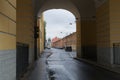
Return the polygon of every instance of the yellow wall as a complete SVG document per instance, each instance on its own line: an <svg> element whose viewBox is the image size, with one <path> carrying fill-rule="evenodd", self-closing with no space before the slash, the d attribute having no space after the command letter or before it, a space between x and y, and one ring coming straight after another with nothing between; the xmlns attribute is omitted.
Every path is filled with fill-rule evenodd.
<svg viewBox="0 0 120 80"><path fill-rule="evenodd" d="M38 51L38 55L42 55L41 54L44 50L44 29L45 27L44 22L44 18L43 13L40 18L39 18L37 22L37 26L39 27L39 38L36 40L38 41L37 43L38 45L37 44Z"/></svg>
<svg viewBox="0 0 120 80"><path fill-rule="evenodd" d="M110 0L110 36L111 46L113 46L113 43L120 43L120 0Z"/></svg>
<svg viewBox="0 0 120 80"><path fill-rule="evenodd" d="M97 20L97 46L100 47L109 47L110 45L110 29L109 16L109 1L106 2L99 7L98 7L96 12Z"/></svg>
<svg viewBox="0 0 120 80"><path fill-rule="evenodd" d="M78 19L76 23L77 25L77 56L79 57L83 56L81 57L90 57L88 58L96 57L96 45L97 47L96 38L96 20L91 18L81 18L80 22Z"/></svg>
<svg viewBox="0 0 120 80"><path fill-rule="evenodd" d="M37 26L39 29L39 33L38 31L39 37L37 39L37 52L39 57L40 55L40 19L38 19L37 22Z"/></svg>
<svg viewBox="0 0 120 80"><path fill-rule="evenodd" d="M45 42L44 37L44 27L45 29L44 22L44 18L42 13L40 20L40 36L39 34L40 41L40 45L39 43L40 47L40 53L42 53L44 49L44 40Z"/></svg>
<svg viewBox="0 0 120 80"><path fill-rule="evenodd" d="M0 50L3 50L16 49L16 0L0 0Z"/></svg>
<svg viewBox="0 0 120 80"><path fill-rule="evenodd" d="M120 36L119 38L120 34L120 7L119 9L120 5L119 7L120 3L120 0L108 0L104 3L99 7L98 6L96 14L97 16L97 42L98 50L97 48L98 58L98 62L104 65L111 66L109 65L113 64L114 60L113 45L115 43L120 43Z"/></svg>
<svg viewBox="0 0 120 80"><path fill-rule="evenodd" d="M16 38L17 37L6 34L1 34L0 32L0 43L1 47L0 45L0 50L7 50L12 49L16 49Z"/></svg>
<svg viewBox="0 0 120 80"><path fill-rule="evenodd" d="M32 1L28 0L17 0L17 42L25 44L28 44L29 46L29 63L33 63L34 61L34 16L33 5Z"/></svg>
<svg viewBox="0 0 120 80"><path fill-rule="evenodd" d="M81 32L82 30L81 34L82 38L81 37L82 41L82 46L96 46L96 21L94 20L81 20Z"/></svg>
<svg viewBox="0 0 120 80"><path fill-rule="evenodd" d="M0 74L0 80L16 80L16 0L0 0L0 72L2 72L2 74Z"/></svg>
<svg viewBox="0 0 120 80"><path fill-rule="evenodd" d="M32 1L26 0L17 0L18 5L17 6L17 42L26 43L24 44L29 44L29 47L32 48L33 48L34 40L34 33L33 35L34 31L34 21L33 10Z"/></svg>
<svg viewBox="0 0 120 80"><path fill-rule="evenodd" d="M96 17L97 15L97 54L98 62L103 65L110 66L111 62L111 50L112 52L110 45L110 6L109 1L111 0L106 0L106 2L105 2L97 8Z"/></svg>
<svg viewBox="0 0 120 80"><path fill-rule="evenodd" d="M79 19L77 20L76 21L76 29L77 35L76 33L77 42L76 46L77 52L77 57L80 58L81 56L81 23Z"/></svg>
<svg viewBox="0 0 120 80"><path fill-rule="evenodd" d="M81 35L82 49L82 56L83 58L96 61L97 60L97 56L96 47L97 47L96 40L96 19L92 18L85 18L87 19L82 19L81 22Z"/></svg>

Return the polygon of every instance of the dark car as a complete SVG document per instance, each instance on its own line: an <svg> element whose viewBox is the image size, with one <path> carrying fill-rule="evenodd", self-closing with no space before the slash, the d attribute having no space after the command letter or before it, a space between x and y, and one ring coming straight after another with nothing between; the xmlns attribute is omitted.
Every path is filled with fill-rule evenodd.
<svg viewBox="0 0 120 80"><path fill-rule="evenodd" d="M72 51L72 47L71 46L67 46L66 48L65 46L65 51L70 51L71 52Z"/></svg>

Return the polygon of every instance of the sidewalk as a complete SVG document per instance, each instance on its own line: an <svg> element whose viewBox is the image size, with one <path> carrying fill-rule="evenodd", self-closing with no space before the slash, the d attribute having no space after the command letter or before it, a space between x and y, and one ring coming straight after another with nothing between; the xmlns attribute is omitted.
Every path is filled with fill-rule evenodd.
<svg viewBox="0 0 120 80"><path fill-rule="evenodd" d="M89 64L91 64L95 66L100 67L104 69L106 69L113 72L118 73L120 74L120 65L114 65L110 67L102 65L96 62L88 60L81 58L75 58L77 57L77 53L74 51L70 52L68 52L71 58L73 58L77 60L79 60L85 62Z"/></svg>
<svg viewBox="0 0 120 80"><path fill-rule="evenodd" d="M74 58L74 59L85 62L89 64L91 64L98 67L105 69L109 71L110 71L120 74L120 66L116 66L116 65L110 67L99 64L96 62L84 59L80 58Z"/></svg>
<svg viewBox="0 0 120 80"><path fill-rule="evenodd" d="M118 73L120 74L120 65L118 66L119 65L114 65L110 67L102 65L96 62L88 60L81 58L76 58L77 57L77 53L74 51L70 52L69 53L70 57L74 58L74 59L79 60L85 62L89 64L91 64L95 66L100 67L104 69L106 69L113 72Z"/></svg>
<svg viewBox="0 0 120 80"><path fill-rule="evenodd" d="M35 68L32 72L28 80L49 80L47 68L47 60L46 62L47 58L51 55L51 52L48 52L46 49L43 53L45 54L42 54L42 55L36 63L35 66Z"/></svg>
<svg viewBox="0 0 120 80"><path fill-rule="evenodd" d="M69 55L70 57L75 59L78 60L85 62L89 64L91 64L95 66L100 67L104 69L106 69L113 72L118 73L120 74L120 65L114 65L110 67L102 65L96 62L88 60L81 58L75 58L77 57L77 53L74 51L70 52L66 52L70 54Z"/></svg>
<svg viewBox="0 0 120 80"><path fill-rule="evenodd" d="M48 77L47 64L46 59L47 61L47 58L52 54L46 50L43 52L45 54L42 54L40 58L33 64L31 68L27 70L27 71L20 80L49 80Z"/></svg>

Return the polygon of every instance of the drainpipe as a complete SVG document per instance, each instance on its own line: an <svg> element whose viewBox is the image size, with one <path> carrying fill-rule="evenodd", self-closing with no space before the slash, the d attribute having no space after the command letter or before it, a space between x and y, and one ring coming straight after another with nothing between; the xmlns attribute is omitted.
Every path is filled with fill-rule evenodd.
<svg viewBox="0 0 120 80"><path fill-rule="evenodd" d="M35 23L34 30L34 60L37 60L37 39L39 36L39 28L40 27L36 26L37 24L37 20L35 21L36 25Z"/></svg>

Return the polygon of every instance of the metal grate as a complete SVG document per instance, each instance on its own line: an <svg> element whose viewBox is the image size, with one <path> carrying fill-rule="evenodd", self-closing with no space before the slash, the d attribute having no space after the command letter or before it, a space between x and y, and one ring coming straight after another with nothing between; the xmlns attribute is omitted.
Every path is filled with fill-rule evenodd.
<svg viewBox="0 0 120 80"><path fill-rule="evenodd" d="M16 67L17 71L16 69L17 80L18 79L22 76L24 75L22 74L26 71L29 64L29 46L27 44L17 43L17 56L16 54L17 59L15 60L17 60Z"/></svg>
<svg viewBox="0 0 120 80"><path fill-rule="evenodd" d="M114 64L119 65L120 65L120 43L114 43L113 45L113 49L114 53L113 51L114 57Z"/></svg>

